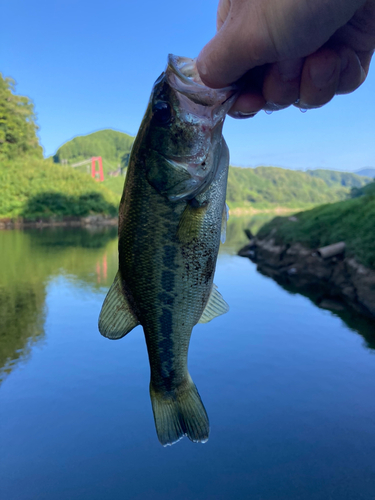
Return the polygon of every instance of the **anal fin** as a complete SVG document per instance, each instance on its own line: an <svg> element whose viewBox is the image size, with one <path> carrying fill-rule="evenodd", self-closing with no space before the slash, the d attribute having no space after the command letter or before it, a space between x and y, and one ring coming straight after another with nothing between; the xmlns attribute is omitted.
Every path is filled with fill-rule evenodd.
<svg viewBox="0 0 375 500"><path fill-rule="evenodd" d="M111 287L104 301L99 318L99 330L102 335L110 339L119 339L123 337L140 323L134 314L123 292L121 285L121 279L119 271L118 271Z"/></svg>
<svg viewBox="0 0 375 500"><path fill-rule="evenodd" d="M213 284L209 298L205 308L199 321L199 323L206 323L210 321L216 317L225 313L229 311L229 307L223 298L218 290L217 285Z"/></svg>

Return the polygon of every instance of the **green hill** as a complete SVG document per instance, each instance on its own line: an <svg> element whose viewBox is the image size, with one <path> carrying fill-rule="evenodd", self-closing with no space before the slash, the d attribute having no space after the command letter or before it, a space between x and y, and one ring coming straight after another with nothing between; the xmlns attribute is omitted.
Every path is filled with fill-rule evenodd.
<svg viewBox="0 0 375 500"><path fill-rule="evenodd" d="M260 229L257 236L262 239L274 231L273 235L276 243L292 243L299 242L312 249L342 241L346 242L347 250L346 254L354 257L365 266L375 269L375 182L365 187L362 196L347 200L317 207L313 209L296 214L294 218L284 217L276 217Z"/></svg>
<svg viewBox="0 0 375 500"><path fill-rule="evenodd" d="M307 170L306 173L311 176L322 179L329 186L335 187L340 185L346 187L351 188L353 187L358 188L362 187L365 183L371 182L371 176L368 177L354 173L348 172L340 172L331 170L317 169L315 170Z"/></svg>
<svg viewBox="0 0 375 500"><path fill-rule="evenodd" d="M73 165L94 156L101 156L103 163L103 169L105 173L116 170L119 166L123 168L127 166L130 152L134 139L135 138L125 133L109 129L105 129L86 135L76 137L62 145L57 151L53 158L54 162L64 164Z"/></svg>
<svg viewBox="0 0 375 500"><path fill-rule="evenodd" d="M17 95L15 91L15 82L9 78L4 78L0 73L0 184L1 188L0 205L0 218L16 218L35 219L43 217L84 216L92 214L117 215L118 197L114 193L95 181L86 174L78 172L72 168L55 164L50 160L44 160L37 135L38 126L35 122L35 116L33 104L28 97ZM127 141L119 140L115 144L122 145ZM74 155L74 148L70 148L71 154ZM103 136L104 143L109 142ZM107 131L114 135L114 131ZM79 151L86 151L80 147Z"/></svg>
<svg viewBox="0 0 375 500"><path fill-rule="evenodd" d="M274 167L240 168L230 166L227 195L227 201L230 208L243 208L270 209L280 206L287 208L294 208L311 207L315 205L337 201L348 197L352 188L360 188L371 180L352 173L323 170L317 170L305 172L290 170ZM121 195L124 181L123 177L109 177L109 173L121 165L123 169L127 166L129 155L134 138L124 133L112 130L104 130L83 136L79 136L61 146L54 157L54 161L73 165L93 156L103 156L104 185L118 196ZM75 170L87 171L87 166L78 166Z"/></svg>
<svg viewBox="0 0 375 500"><path fill-rule="evenodd" d="M125 171L128 164L130 153L134 138L128 134L110 129L106 129L82 136L78 136L67 142L61 146L53 157L54 162L71 166L96 156L101 156L102 160L104 176L104 186L120 197L123 189ZM83 173L90 172L90 163L79 165L73 168ZM121 168L121 175L114 177L110 176L109 174Z"/></svg>
<svg viewBox="0 0 375 500"><path fill-rule="evenodd" d="M355 186L361 187L371 180L354 174L335 172L330 177L331 171L310 171L319 173L313 176L308 172L289 170L276 167L267 167L247 168L231 167L229 171L227 201L230 208L243 207L266 208L278 206L290 208L298 208L333 202L347 198L350 194L350 187Z"/></svg>
<svg viewBox="0 0 375 500"><path fill-rule="evenodd" d="M0 163L0 183L1 187L0 208L0 218L15 218L22 217L26 219L37 219L43 217L86 216L92 214L117 215L118 197L114 193L95 181L89 175L78 172L71 168L57 165L49 160L30 158L20 158L16 160L8 160Z"/></svg>

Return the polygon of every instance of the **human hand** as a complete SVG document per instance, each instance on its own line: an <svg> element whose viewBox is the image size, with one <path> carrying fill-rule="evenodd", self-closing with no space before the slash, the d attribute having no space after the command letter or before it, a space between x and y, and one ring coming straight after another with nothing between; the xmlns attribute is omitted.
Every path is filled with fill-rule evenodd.
<svg viewBox="0 0 375 500"><path fill-rule="evenodd" d="M204 83L214 88L224 87L240 79L242 90L230 113L234 117L243 118L252 116L261 109L281 109L295 103L300 108L315 108L326 104L334 95L352 92L362 84L366 77L375 47L375 0L220 0L217 15L217 34L203 49L197 59L197 68Z"/></svg>

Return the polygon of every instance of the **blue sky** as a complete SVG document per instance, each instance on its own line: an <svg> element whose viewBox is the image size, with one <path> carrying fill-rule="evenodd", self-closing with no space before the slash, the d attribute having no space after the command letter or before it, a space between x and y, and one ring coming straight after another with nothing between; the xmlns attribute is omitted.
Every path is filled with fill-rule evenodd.
<svg viewBox="0 0 375 500"><path fill-rule="evenodd" d="M46 155L52 155L59 146L76 135L86 134L104 128L113 128L135 135L148 101L153 82L164 69L168 52L194 58L207 41L214 35L217 0L190 0L186 2L167 0L136 2L132 1L40 0L33 2L22 0L13 0L2 4L3 21L0 36L0 70L4 76L12 76L17 81L17 93L30 96L34 101L40 128L40 139ZM230 149L232 164L244 166L271 165L300 169L315 168L331 168L339 170L356 170L367 166L375 167L375 70L373 66L365 84L353 94L337 97L322 109L302 113L294 107L267 116L263 111L249 121L227 119L224 132Z"/></svg>

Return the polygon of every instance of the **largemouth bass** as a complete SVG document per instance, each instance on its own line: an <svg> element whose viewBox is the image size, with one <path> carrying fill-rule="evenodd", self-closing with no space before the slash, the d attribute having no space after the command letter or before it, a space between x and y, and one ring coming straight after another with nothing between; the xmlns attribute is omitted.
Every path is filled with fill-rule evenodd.
<svg viewBox="0 0 375 500"><path fill-rule="evenodd" d="M229 158L228 149L222 135L222 128L225 116L236 96L233 88L215 90L207 88L199 79L194 60L169 55L167 70L155 82L147 110L132 149L119 211L119 270L103 304L99 320L99 331L107 338L120 339L140 323L143 327L147 346L151 371L150 394L158 438L163 445L173 444L185 435L194 442L206 442L209 434L209 423L206 411L187 367L187 355L192 328L199 322L206 322L227 311L228 307L213 283L213 279L222 228L226 222L225 200Z"/></svg>

